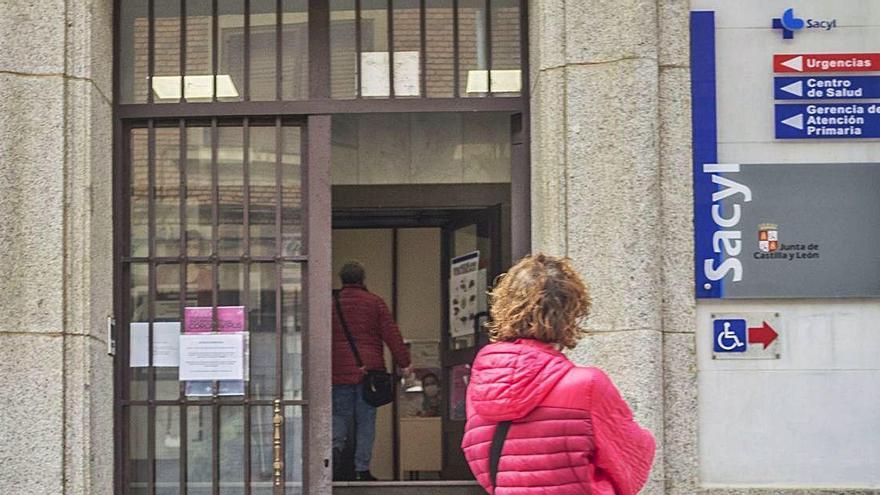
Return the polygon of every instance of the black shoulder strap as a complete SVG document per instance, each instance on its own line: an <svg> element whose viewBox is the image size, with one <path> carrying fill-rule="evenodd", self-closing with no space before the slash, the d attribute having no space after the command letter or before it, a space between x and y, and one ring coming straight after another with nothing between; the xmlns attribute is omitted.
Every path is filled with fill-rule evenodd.
<svg viewBox="0 0 880 495"><path fill-rule="evenodd" d="M337 314L338 314L343 331L354 355L356 363L359 368L363 368L363 363L359 353L352 335L351 334L342 311L342 308L339 296L339 291L334 290L333 293Z"/></svg>
<svg viewBox="0 0 880 495"><path fill-rule="evenodd" d="M490 449L490 454L489 463L491 486L495 489L498 469L503 447L512 421L502 421L497 424Z"/></svg>

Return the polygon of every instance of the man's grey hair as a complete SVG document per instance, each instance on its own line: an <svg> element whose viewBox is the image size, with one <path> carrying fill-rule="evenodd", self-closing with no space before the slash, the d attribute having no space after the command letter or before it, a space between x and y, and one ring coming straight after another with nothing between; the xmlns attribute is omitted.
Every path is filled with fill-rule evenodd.
<svg viewBox="0 0 880 495"><path fill-rule="evenodd" d="M365 270L362 264L358 261L350 260L345 263L340 270L339 276L343 284L363 284L365 277Z"/></svg>

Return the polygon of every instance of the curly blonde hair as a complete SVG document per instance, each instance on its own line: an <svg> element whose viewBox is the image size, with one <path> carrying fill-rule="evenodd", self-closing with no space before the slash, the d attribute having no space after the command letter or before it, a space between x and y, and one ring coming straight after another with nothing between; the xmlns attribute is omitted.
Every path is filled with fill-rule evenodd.
<svg viewBox="0 0 880 495"><path fill-rule="evenodd" d="M527 338L574 348L583 334L579 322L589 314L591 299L587 288L580 276L573 267L569 258L537 253L523 258L506 273L498 277L494 289L490 292L492 320L487 324L490 338L493 342Z"/></svg>

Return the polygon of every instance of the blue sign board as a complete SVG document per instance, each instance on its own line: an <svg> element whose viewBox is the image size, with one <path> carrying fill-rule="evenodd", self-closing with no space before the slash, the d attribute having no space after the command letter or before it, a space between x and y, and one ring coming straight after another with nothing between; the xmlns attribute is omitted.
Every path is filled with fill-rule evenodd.
<svg viewBox="0 0 880 495"><path fill-rule="evenodd" d="M833 99L851 99L880 98L880 76L830 76L826 77L812 76L801 76L797 77L774 77L774 87L775 99L780 100Z"/></svg>
<svg viewBox="0 0 880 495"><path fill-rule="evenodd" d="M831 139L880 138L880 103L839 103L835 104L775 104L775 138L780 139Z"/></svg>
<svg viewBox="0 0 880 495"><path fill-rule="evenodd" d="M718 266L723 262L721 254L713 251L712 240L717 226L711 217L711 209L713 204L712 195L718 188L712 179L712 174L704 172L704 165L718 163L717 139L715 28L715 17L713 11L692 11L690 27L691 53L691 63L692 120L694 202L695 244L695 293L698 298L723 298L723 283L716 277L710 279L704 269L706 265Z"/></svg>
<svg viewBox="0 0 880 495"><path fill-rule="evenodd" d="M721 353L735 352L738 353L747 351L747 323L745 319L717 319L713 321L713 340L714 352Z"/></svg>

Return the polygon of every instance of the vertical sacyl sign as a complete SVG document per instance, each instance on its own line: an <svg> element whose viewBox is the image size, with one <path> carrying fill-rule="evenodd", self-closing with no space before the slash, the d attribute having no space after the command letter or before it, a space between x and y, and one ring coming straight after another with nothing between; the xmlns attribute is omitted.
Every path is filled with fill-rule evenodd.
<svg viewBox="0 0 880 495"><path fill-rule="evenodd" d="M717 128L715 54L715 17L713 11L692 11L691 16L691 50L693 153L694 211L695 239L695 293L698 298L723 298L723 278L728 270L736 270L737 261L728 261L736 257L724 259L721 243L726 242L732 253L737 250L735 222L740 213L735 206L731 212L724 212L720 203L724 198L722 188L727 184L727 191L737 191L729 185L732 180L720 174L733 170L735 166L717 165ZM714 249L713 237L719 225L730 225L728 234L718 239L718 250ZM733 276L743 277L741 265Z"/></svg>
<svg viewBox="0 0 880 495"><path fill-rule="evenodd" d="M737 164L717 164L717 126L715 56L715 19L713 11L692 11L691 16L691 43L694 205L695 239L695 293L698 298L724 298L724 283L726 279L734 283L741 281L744 275L743 264L739 258L743 249L743 230L740 224L744 205L752 200L751 189L735 178L741 167Z"/></svg>

